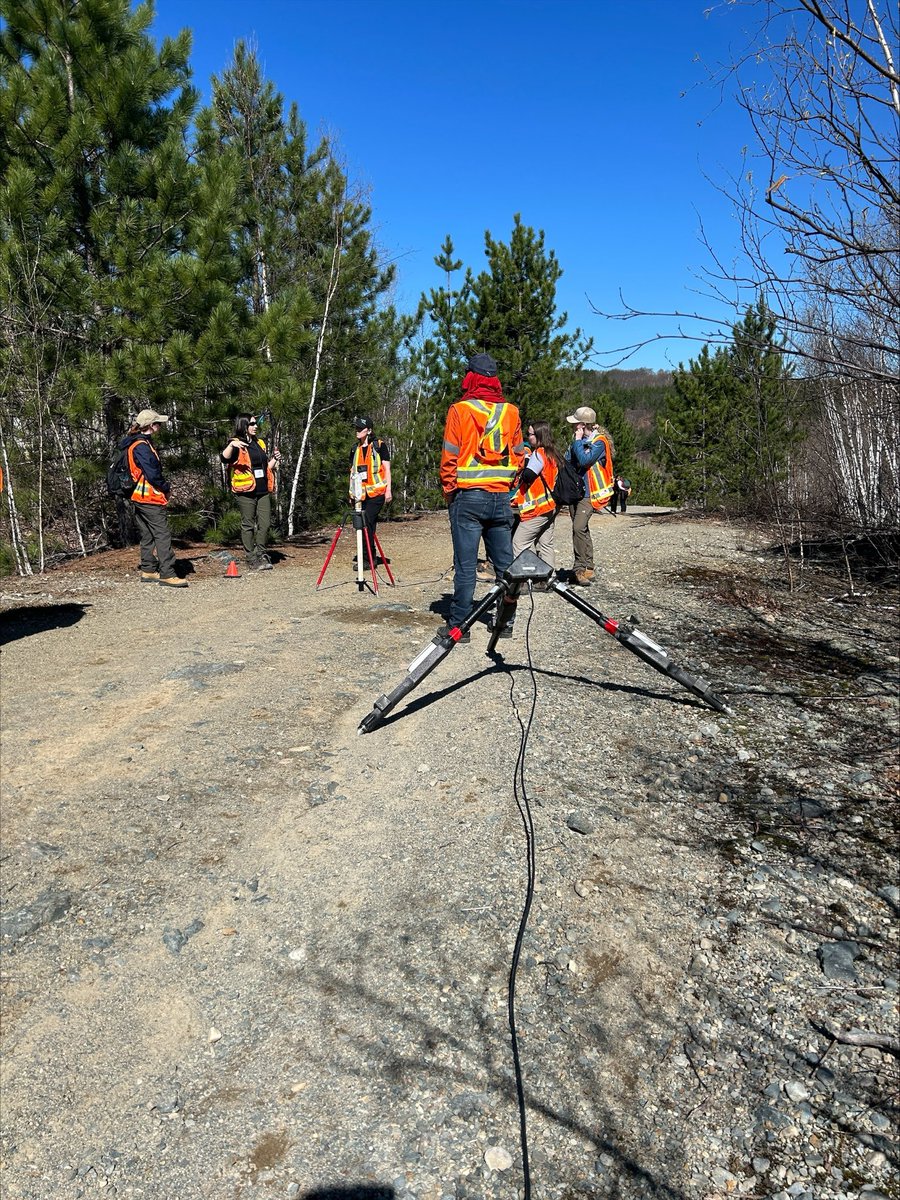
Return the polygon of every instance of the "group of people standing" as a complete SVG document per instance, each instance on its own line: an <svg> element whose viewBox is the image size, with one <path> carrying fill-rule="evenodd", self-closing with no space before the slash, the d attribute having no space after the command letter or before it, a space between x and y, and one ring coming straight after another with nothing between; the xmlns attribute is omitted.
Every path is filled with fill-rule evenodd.
<svg viewBox="0 0 900 1200"><path fill-rule="evenodd" d="M515 557L528 548L556 569L555 522L560 507L554 495L561 472L578 477L581 495L570 507L574 554L573 584L589 588L594 577L594 553L588 525L592 514L609 505L625 512L630 484L613 473L613 444L609 433L597 423L595 410L583 405L566 418L574 435L563 456L558 453L547 421L530 422L524 437L518 408L504 397L494 358L481 352L470 357L460 400L451 405L446 418L440 465L440 481L448 506L454 557L454 590L447 629L455 628L469 615L475 595L478 546L483 539L496 578L501 579ZM131 503L140 537L140 581L179 589L189 585L178 576L166 511L170 491L153 438L169 418L150 409L140 412L122 443L135 487ZM240 535L248 566L261 570L272 569L266 547L271 521L275 474L281 458L278 448L269 449L260 434L258 417L241 414L221 455L241 517ZM375 556L375 532L381 510L392 498L389 446L375 434L371 417L354 417L356 443L349 457L349 498L360 513L369 535L365 542L365 555Z"/></svg>
<svg viewBox="0 0 900 1200"><path fill-rule="evenodd" d="M178 576L167 512L170 485L163 473L161 460L153 439L169 418L149 408L140 412L119 447L126 452L129 470L135 485L130 501L140 540L140 581L170 588L188 588L188 582ZM259 418L244 413L236 418L231 439L221 452L221 460L227 469L230 488L241 514L240 533L247 566L257 570L273 569L266 547L271 523L275 473L282 457L276 447L270 451L259 432ZM371 536L365 544L372 547L380 510L391 498L390 452L386 442L375 436L370 417L355 418L356 444L350 456L350 500L358 505Z"/></svg>
<svg viewBox="0 0 900 1200"><path fill-rule="evenodd" d="M595 410L582 406L565 419L573 428L573 440L562 457L554 445L550 425L542 420L529 423L525 443L518 408L504 398L493 356L482 352L470 357L460 400L450 407L445 426L440 469L441 484L448 505L454 553L454 592L445 633L459 626L472 610L476 581L478 545L482 539L496 578L500 579L516 556L529 548L555 570L555 521L559 508L553 493L565 459L579 478L581 497L568 506L572 520L574 557L573 583L588 588L594 577L593 547L588 527L591 515L608 505L617 488L613 473L613 444L609 433L597 423ZM513 623L509 621L502 633L508 637Z"/></svg>

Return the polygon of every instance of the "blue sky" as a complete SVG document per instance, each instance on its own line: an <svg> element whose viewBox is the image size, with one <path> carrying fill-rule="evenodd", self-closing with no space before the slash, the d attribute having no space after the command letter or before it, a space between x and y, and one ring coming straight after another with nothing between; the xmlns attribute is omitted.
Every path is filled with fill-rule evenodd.
<svg viewBox="0 0 900 1200"><path fill-rule="evenodd" d="M600 310L620 311L619 291L630 305L645 311L721 311L727 327L733 315L698 296L700 272L711 263L700 237L701 224L722 259L736 254L737 230L730 204L715 186L741 170L741 150L750 137L739 110L706 85L705 65L714 66L744 46L742 7L700 0L259 0L156 0L154 36L192 29L195 83L207 98L210 76L228 65L236 39L253 39L266 73L288 102L296 101L312 137L325 130L335 137L352 178L370 188L374 230L382 255L398 267L395 302L402 311L412 311L421 292L443 282L432 261L447 233L475 273L484 268L484 231L507 242L515 213L546 236L564 271L558 290L559 309L594 339L597 368L613 365L612 348L674 328L675 321L611 322L593 314L589 301ZM699 353L699 344L677 341L652 344L636 353L625 365L668 368Z"/></svg>

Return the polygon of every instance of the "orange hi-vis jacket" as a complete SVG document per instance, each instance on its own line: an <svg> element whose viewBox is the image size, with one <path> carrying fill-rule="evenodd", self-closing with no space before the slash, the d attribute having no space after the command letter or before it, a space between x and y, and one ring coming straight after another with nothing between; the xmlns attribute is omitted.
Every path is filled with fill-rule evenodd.
<svg viewBox="0 0 900 1200"><path fill-rule="evenodd" d="M504 400L497 386L497 399L480 397L471 394L451 405L446 419L440 467L440 480L445 495L449 496L458 489L477 488L491 492L508 492L524 460L525 445L522 435L520 416L516 406ZM483 378L469 374L465 380Z"/></svg>
<svg viewBox="0 0 900 1200"><path fill-rule="evenodd" d="M599 431L595 431L590 440L593 444L599 441L604 444L606 454L605 465L601 466L598 462L589 468L586 477L588 495L593 509L598 511L607 506L614 491L614 480L611 444L607 436Z"/></svg>
<svg viewBox="0 0 900 1200"><path fill-rule="evenodd" d="M543 464L540 474L527 488L520 484L512 502L522 520L529 520L553 511L557 507L550 490L555 486L558 473L558 465L545 451L538 449L533 453L541 455Z"/></svg>
<svg viewBox="0 0 900 1200"><path fill-rule="evenodd" d="M249 451L246 446L242 445L237 454L230 462L230 477L231 489L233 493L240 494L254 491L257 481L253 473ZM275 490L274 474L267 461L266 472L267 488L270 493ZM257 443L265 454L266 446L262 439L258 437Z"/></svg>
<svg viewBox="0 0 900 1200"><path fill-rule="evenodd" d="M358 478L362 484L362 498L371 498L386 494L387 487L387 477L384 463L375 442L371 440L363 444L358 444L354 451L350 472L350 499L354 500L353 481Z"/></svg>
<svg viewBox="0 0 900 1200"><path fill-rule="evenodd" d="M148 480L134 458L135 447L142 442L146 445L158 462L160 461L158 452L150 439L145 437L136 437L127 448L127 461L132 477L136 482L136 487L130 498L133 502L142 504L166 506L168 502L166 495Z"/></svg>

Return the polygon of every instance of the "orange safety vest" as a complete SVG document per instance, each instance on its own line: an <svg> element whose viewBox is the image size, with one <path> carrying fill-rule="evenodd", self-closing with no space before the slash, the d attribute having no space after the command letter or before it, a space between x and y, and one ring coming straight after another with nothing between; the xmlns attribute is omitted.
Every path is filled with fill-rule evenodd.
<svg viewBox="0 0 900 1200"><path fill-rule="evenodd" d="M354 452L350 471L351 486L350 497L352 501L355 497L351 488L355 478L362 477L363 495L366 499L386 494L387 482L385 465L373 440L363 445L358 443Z"/></svg>
<svg viewBox="0 0 900 1200"><path fill-rule="evenodd" d="M131 497L132 501L142 504L166 506L168 502L165 494L152 485L146 478L134 458L134 450L139 441L144 441L159 461L159 455L151 440L143 436L136 439L129 444L127 451L127 461L132 477L136 482L136 487Z"/></svg>
<svg viewBox="0 0 900 1200"><path fill-rule="evenodd" d="M243 444L230 464L230 475L231 489L234 493L239 494L250 492L255 489L257 481L253 473L249 451ZM267 488L270 493L275 490L274 475L267 461L266 472ZM265 454L266 448L265 442L259 437L256 442Z"/></svg>
<svg viewBox="0 0 900 1200"><path fill-rule="evenodd" d="M550 490L555 486L558 473L557 463L545 452L539 448L535 452L541 454L544 464L540 473L527 489L520 486L513 500L521 520L532 519L553 511L557 507Z"/></svg>
<svg viewBox="0 0 900 1200"><path fill-rule="evenodd" d="M475 398L457 401L458 408L467 410L467 415L474 425L478 436L474 446L466 455L461 454L457 464L456 479L458 488L482 488L488 490L500 490L511 487L521 461L521 447L513 447L518 419L518 411L515 406L507 402L489 404Z"/></svg>
<svg viewBox="0 0 900 1200"><path fill-rule="evenodd" d="M594 443L601 441L604 445L606 453L606 459L605 466L596 463L588 469L587 476L588 497L594 510L598 511L607 506L614 491L614 481L611 445L607 436L598 431L593 434L590 440Z"/></svg>

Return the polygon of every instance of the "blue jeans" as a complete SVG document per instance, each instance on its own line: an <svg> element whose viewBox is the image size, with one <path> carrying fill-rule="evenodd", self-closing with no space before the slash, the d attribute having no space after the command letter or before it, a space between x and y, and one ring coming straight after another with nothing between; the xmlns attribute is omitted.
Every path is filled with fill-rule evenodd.
<svg viewBox="0 0 900 1200"><path fill-rule="evenodd" d="M471 610L475 593L477 553L480 539L484 537L486 551L499 579L512 563L512 547L509 498L507 491L494 493L475 488L459 489L449 508L449 514L454 555L454 593L449 619L449 625L457 625L465 619Z"/></svg>

